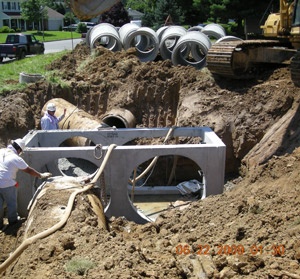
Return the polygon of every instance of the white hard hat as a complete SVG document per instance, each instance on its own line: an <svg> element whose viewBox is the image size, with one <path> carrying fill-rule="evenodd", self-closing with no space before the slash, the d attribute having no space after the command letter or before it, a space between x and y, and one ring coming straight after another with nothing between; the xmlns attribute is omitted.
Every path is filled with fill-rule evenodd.
<svg viewBox="0 0 300 279"><path fill-rule="evenodd" d="M13 141L23 150L21 151L23 151L25 147L25 141L23 139L19 138Z"/></svg>
<svg viewBox="0 0 300 279"><path fill-rule="evenodd" d="M56 111L56 107L54 103L48 103L47 106L47 110L52 111Z"/></svg>

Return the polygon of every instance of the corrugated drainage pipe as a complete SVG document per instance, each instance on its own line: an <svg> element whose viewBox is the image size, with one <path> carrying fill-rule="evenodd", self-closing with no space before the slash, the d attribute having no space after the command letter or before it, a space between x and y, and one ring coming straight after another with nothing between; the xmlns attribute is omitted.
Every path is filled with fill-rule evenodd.
<svg viewBox="0 0 300 279"><path fill-rule="evenodd" d="M211 42L209 38L204 34L198 31L189 31L186 35L182 36L178 41L173 51L172 56L172 63L175 65L183 65L187 66L188 65L192 66L198 69L205 67L206 63L206 55L208 51L211 46ZM188 49L191 50L187 53L185 53L184 49Z"/></svg>
<svg viewBox="0 0 300 279"><path fill-rule="evenodd" d="M119 34L115 27L112 25L108 23L102 23L95 26L91 29L91 31L88 36L90 48L92 49L97 47L98 46L102 46L112 51L118 51L122 50L122 45Z"/></svg>
<svg viewBox="0 0 300 279"><path fill-rule="evenodd" d="M142 27L138 29L133 31L132 31L129 35L124 37L123 46L125 50L126 50L131 47L135 47L136 49L136 54L138 58L139 58L141 62L145 62L152 61L156 58L159 51L159 41L156 32L150 28L146 27Z"/></svg>
<svg viewBox="0 0 300 279"><path fill-rule="evenodd" d="M186 29L180 26L169 26L164 32L161 39L159 47L160 53L163 59L165 60L169 59L171 60L173 50L179 38L187 33Z"/></svg>
<svg viewBox="0 0 300 279"><path fill-rule="evenodd" d="M213 23L207 25L202 29L202 33L206 34L207 36L212 37L216 39L218 39L224 37L226 34L224 29L221 25Z"/></svg>
<svg viewBox="0 0 300 279"><path fill-rule="evenodd" d="M135 128L136 122L134 115L129 111L125 109L114 109L109 112L103 117L102 122L106 124L111 127L122 128Z"/></svg>

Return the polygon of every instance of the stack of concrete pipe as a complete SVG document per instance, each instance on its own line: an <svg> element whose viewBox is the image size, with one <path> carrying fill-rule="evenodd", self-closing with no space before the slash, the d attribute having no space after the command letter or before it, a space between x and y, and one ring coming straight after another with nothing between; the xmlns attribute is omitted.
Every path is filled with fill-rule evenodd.
<svg viewBox="0 0 300 279"><path fill-rule="evenodd" d="M147 27L140 27L134 23L128 23L119 28L107 23L100 23L88 31L86 38L86 42L92 50L100 45L112 51L126 50L133 47L136 49L136 53L141 62L146 62L155 60L159 52L163 60L170 59L174 65L188 65L200 69L206 66L206 55L212 44L211 38L217 43L223 40L236 40L240 39L232 36L226 36L224 28L218 24L212 23L202 27L197 26L186 29L180 26L164 26L155 31Z"/></svg>

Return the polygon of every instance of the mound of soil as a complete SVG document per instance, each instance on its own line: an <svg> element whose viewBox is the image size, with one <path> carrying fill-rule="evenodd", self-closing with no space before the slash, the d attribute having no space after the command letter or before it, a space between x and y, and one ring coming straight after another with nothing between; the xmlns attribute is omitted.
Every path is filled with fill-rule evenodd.
<svg viewBox="0 0 300 279"><path fill-rule="evenodd" d="M40 113L45 102L52 98L63 98L100 119L109 111L117 107L131 111L136 119L137 127L208 126L212 128L226 145L226 190L223 194L190 203L184 207L175 207L164 213L155 222L144 225L137 225L123 218L111 218L108 223L108 230L99 227L96 213L91 210L91 203L84 193L78 195L69 219L64 227L47 237L32 243L6 270L1 278L228 278L300 278L299 262L300 258L299 221L300 184L299 167L299 89L291 81L288 68L269 69L257 75L257 79L248 81L237 81L214 77L206 68L200 71L191 67L173 66L170 60L141 63L134 54L134 49L113 53L100 47L91 55L87 46L81 45L48 67L56 71L56 75L62 76L68 86L55 86L42 81L29 85L24 92L7 92L0 102L0 120L1 145L6 145L9 140L26 134L30 129L40 129ZM22 226L8 229L0 235L1 245L0 255L1 263L21 244L24 230ZM45 196L36 210L36 215L43 215L51 199ZM48 228L44 221L35 225L39 233ZM62 200L66 203L68 197L61 193Z"/></svg>

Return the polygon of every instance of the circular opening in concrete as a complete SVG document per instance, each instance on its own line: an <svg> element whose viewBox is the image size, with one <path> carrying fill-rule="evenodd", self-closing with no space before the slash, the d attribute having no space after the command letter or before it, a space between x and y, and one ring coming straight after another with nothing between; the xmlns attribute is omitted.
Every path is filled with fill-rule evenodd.
<svg viewBox="0 0 300 279"><path fill-rule="evenodd" d="M189 203L192 200L204 198L205 194L205 178L203 173L199 166L192 160L186 157L174 155L170 155L168 156L162 156L155 160L155 157L138 166L133 170L128 182L128 197L138 211L142 213L150 221L155 221L159 214L177 206L182 206Z"/></svg>

